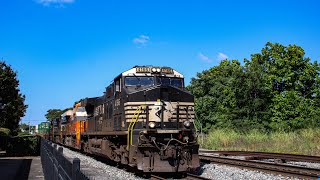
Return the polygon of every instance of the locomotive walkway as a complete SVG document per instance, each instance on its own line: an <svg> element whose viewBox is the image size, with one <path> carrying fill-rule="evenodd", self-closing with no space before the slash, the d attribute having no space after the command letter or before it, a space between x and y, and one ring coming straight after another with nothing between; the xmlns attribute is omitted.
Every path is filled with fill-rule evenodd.
<svg viewBox="0 0 320 180"><path fill-rule="evenodd" d="M43 180L44 178L42 166L40 158L40 156L36 156L32 157L0 157L0 173L1 171L0 179L3 180L17 180L15 179L24 180Z"/></svg>

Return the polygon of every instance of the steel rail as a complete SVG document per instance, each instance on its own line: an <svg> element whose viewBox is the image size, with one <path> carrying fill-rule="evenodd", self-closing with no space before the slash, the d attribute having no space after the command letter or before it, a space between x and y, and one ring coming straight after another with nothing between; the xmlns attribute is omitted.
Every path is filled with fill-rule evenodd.
<svg viewBox="0 0 320 180"><path fill-rule="evenodd" d="M300 177L304 178L313 179L318 178L320 175L320 169L309 168L303 167L294 166L283 164L270 163L246 160L235 159L223 157L211 156L203 155L199 155L199 158L203 161L215 162L216 163L230 165L245 168L268 172L285 175L287 176Z"/></svg>
<svg viewBox="0 0 320 180"><path fill-rule="evenodd" d="M165 180L167 179L153 174L152 173L150 179L153 180Z"/></svg>
<svg viewBox="0 0 320 180"><path fill-rule="evenodd" d="M186 179L193 180L210 180L210 179L203 177L193 174L187 173L187 175Z"/></svg>
<svg viewBox="0 0 320 180"><path fill-rule="evenodd" d="M210 179L203 177L193 174L187 173L185 178L182 179L193 180L210 180ZM150 179L153 180L163 180L168 179L163 177L153 174L152 173Z"/></svg>
<svg viewBox="0 0 320 180"><path fill-rule="evenodd" d="M199 150L199 153L203 154L204 153L210 153L223 155L228 156L249 156L253 158L260 159L278 159L290 161L309 162L320 163L320 156L316 156L300 155L294 154L274 153L263 152L243 151L224 151L206 150Z"/></svg>

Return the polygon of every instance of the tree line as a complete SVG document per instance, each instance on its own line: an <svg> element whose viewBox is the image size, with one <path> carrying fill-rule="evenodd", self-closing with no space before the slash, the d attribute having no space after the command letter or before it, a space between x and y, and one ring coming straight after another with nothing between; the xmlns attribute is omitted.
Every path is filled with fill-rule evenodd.
<svg viewBox="0 0 320 180"><path fill-rule="evenodd" d="M192 79L190 84L187 88L195 97L195 106L197 118L202 124L205 132L212 128L229 128L240 131L245 132L252 129L256 129L268 132L271 131L291 131L303 128L316 127L320 127L320 82L319 73L320 67L317 61L311 61L309 57L305 57L304 49L296 45L290 45L286 46L276 43L272 43L268 42L262 49L260 53L252 54L250 59L244 59L243 64L238 60L224 60L218 65L199 73Z"/></svg>

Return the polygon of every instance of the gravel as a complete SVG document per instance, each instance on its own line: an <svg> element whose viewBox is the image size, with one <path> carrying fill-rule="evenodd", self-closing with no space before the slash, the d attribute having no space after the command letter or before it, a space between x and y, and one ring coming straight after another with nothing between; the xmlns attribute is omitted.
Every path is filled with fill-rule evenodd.
<svg viewBox="0 0 320 180"><path fill-rule="evenodd" d="M69 159L78 158L81 160L80 165L82 171L88 176L92 179L101 180L105 180L109 179L120 180L143 179L140 177L136 176L132 173L126 171L99 161L89 156L84 155L78 152L63 147L63 155ZM224 180L244 180L248 179L252 180L256 179L258 180L262 179L267 180L276 180L295 179L299 178L293 178L256 171L244 169L223 165L211 163L212 164L201 163L201 171L200 176L211 179ZM319 168L320 165L316 163L292 162L287 162L291 164L310 167Z"/></svg>
<svg viewBox="0 0 320 180"><path fill-rule="evenodd" d="M220 179L297 179L299 178L294 178L286 177L279 175L275 175L257 171L255 171L228 166L215 164L211 163L213 164L202 164L203 166L203 172L202 176L209 178ZM285 163L283 163L276 159L265 159L261 160L255 160L253 161L258 161L274 163L286 164L301 167L320 169L320 163L302 162L289 161ZM248 157L244 156L226 156L227 158L244 160ZM221 156L220 154L214 153L202 153L200 154L211 156ZM221 177L223 178L218 178Z"/></svg>
<svg viewBox="0 0 320 180"><path fill-rule="evenodd" d="M288 161L286 163L282 163L282 164L286 164L294 166L303 167L318 169L320 169L320 163L304 162ZM260 160L264 162L268 162L275 163L273 162L279 163L279 160L271 159L263 159L265 160Z"/></svg>
<svg viewBox="0 0 320 180"><path fill-rule="evenodd" d="M93 158L89 156L84 155L75 151L73 151L67 148L63 147L63 155L69 159L78 158L80 159L80 167L83 172L91 179L102 180L111 180L109 179L118 180L127 180L140 179L142 178L136 176L132 173L126 171L113 166L108 165Z"/></svg>
<svg viewBox="0 0 320 180"><path fill-rule="evenodd" d="M320 169L320 163L303 162L300 162L288 161L287 164L292 165L305 167L310 168Z"/></svg>
<svg viewBox="0 0 320 180"><path fill-rule="evenodd" d="M276 175L255 171L245 169L241 169L236 167L232 167L223 165L213 164L206 164L202 163L201 165L202 167L202 171L201 176L206 178L218 180L248 180L246 179L255 180L262 180L260 179L269 180L278 180L293 179L297 179L299 178L295 178L285 177L280 175Z"/></svg>

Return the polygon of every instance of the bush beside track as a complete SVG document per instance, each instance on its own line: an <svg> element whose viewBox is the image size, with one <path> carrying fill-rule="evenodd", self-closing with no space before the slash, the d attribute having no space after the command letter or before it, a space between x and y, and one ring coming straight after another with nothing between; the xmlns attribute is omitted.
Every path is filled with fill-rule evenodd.
<svg viewBox="0 0 320 180"><path fill-rule="evenodd" d="M30 135L24 135L22 136L17 136L9 138L7 144L6 151L6 155L9 156L38 156L40 153L40 143L39 138L38 136Z"/></svg>

